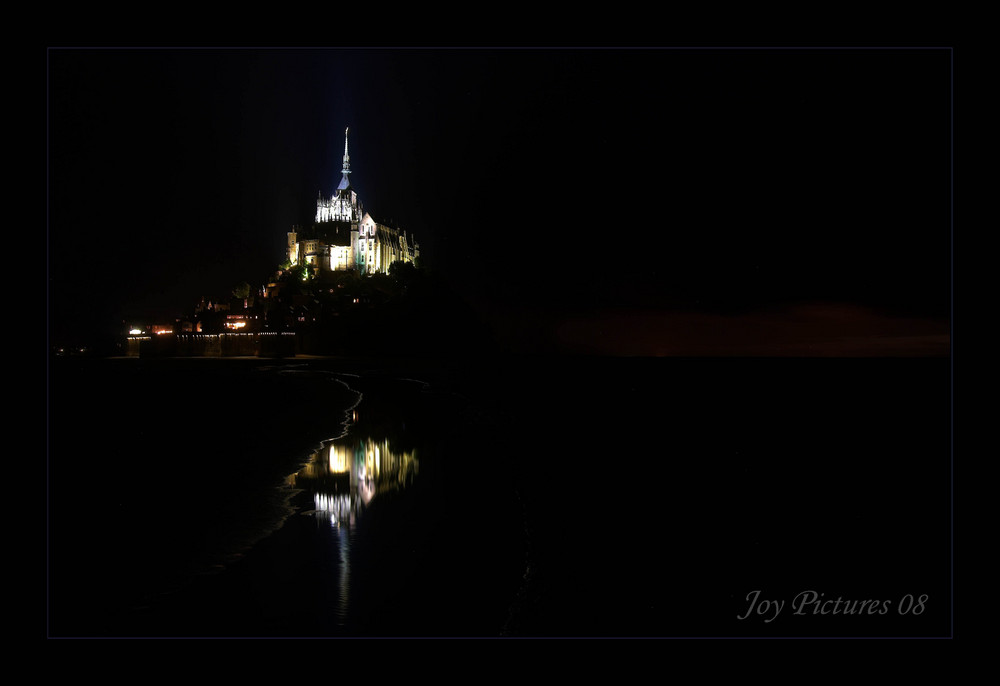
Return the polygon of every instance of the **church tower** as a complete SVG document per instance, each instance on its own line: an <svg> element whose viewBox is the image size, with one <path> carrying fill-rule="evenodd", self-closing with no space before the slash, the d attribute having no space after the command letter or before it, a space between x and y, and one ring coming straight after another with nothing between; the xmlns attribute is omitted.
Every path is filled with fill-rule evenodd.
<svg viewBox="0 0 1000 686"><path fill-rule="evenodd" d="M321 193L317 203L316 223L320 223L333 221L348 222L359 222L363 214L359 205L357 195L351 186L349 178L350 172L350 159L348 151L349 126L345 131L345 141L342 174L342 178L333 194L328 200L323 198Z"/></svg>

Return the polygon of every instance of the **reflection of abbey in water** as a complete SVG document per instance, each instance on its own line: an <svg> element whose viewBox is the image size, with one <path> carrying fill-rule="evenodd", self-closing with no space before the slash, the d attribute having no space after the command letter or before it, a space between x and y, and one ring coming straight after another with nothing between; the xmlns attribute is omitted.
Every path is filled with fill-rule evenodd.
<svg viewBox="0 0 1000 686"><path fill-rule="evenodd" d="M325 443L304 468L289 478L289 485L313 492L316 513L329 515L331 523L338 526L344 524L353 525L375 496L403 488L413 480L418 470L418 462L415 451L402 451L395 449L389 439L359 438L349 437Z"/></svg>

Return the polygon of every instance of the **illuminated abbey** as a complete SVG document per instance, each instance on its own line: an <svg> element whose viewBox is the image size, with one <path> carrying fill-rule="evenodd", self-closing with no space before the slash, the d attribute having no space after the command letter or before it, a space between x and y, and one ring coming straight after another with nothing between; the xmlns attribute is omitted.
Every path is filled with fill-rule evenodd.
<svg viewBox="0 0 1000 686"><path fill-rule="evenodd" d="M419 255L419 245L399 229L378 223L364 210L349 180L350 164L347 135L349 129L345 129L345 146L343 160L342 178L331 197L325 199L321 192L317 202L315 223L309 232L301 232L295 229L288 233L288 260L291 265L311 265L320 271L336 271L354 269L363 274L386 273L393 261L414 262Z"/></svg>

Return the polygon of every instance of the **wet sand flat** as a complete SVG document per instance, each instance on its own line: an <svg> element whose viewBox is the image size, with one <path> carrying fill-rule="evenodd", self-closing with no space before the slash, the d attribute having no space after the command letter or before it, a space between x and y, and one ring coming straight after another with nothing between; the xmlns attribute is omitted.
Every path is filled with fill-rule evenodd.
<svg viewBox="0 0 1000 686"><path fill-rule="evenodd" d="M362 394L360 421L382 422L373 434L401 441L420 455L416 479L372 498L352 527L334 527L308 512L315 504L303 492L294 502L299 511L225 570L129 613L103 629L83 615L86 604L66 602L65 586L53 585L51 615L86 636L111 631L133 636L616 636L947 635L950 615L950 372L948 359L720 359L506 358L453 361L299 360L303 370L336 375ZM93 547L50 536L50 572L63 581L69 552L93 551ZM289 441L288 425L255 422L258 437L269 427L286 440L283 460L298 460L317 443ZM225 459L251 464L276 451L246 449ZM91 515L108 510L78 497L75 510ZM301 396L300 417L316 416L316 400ZM754 598L785 608L772 618ZM50 515L67 515L66 501L52 501ZM225 481L204 485L210 494L226 490ZM324 412L337 425L335 403ZM106 609L98 592L89 605ZM88 578L107 583L98 568Z"/></svg>

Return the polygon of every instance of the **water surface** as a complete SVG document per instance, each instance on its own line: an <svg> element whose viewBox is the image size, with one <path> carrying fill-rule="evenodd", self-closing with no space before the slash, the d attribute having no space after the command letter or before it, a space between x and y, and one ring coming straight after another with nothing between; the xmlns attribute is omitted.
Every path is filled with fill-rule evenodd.
<svg viewBox="0 0 1000 686"><path fill-rule="evenodd" d="M950 380L948 360L585 360L484 360L462 367L327 361L274 368L251 364L109 366L60 370L54 394L49 458L50 630L59 635L300 636L602 636L947 635L950 615ZM927 594L927 610L920 615L782 616L769 623L745 614L750 594L787 602L810 590L829 598L901 602ZM225 571L207 576L188 574L190 561L215 564Z"/></svg>

